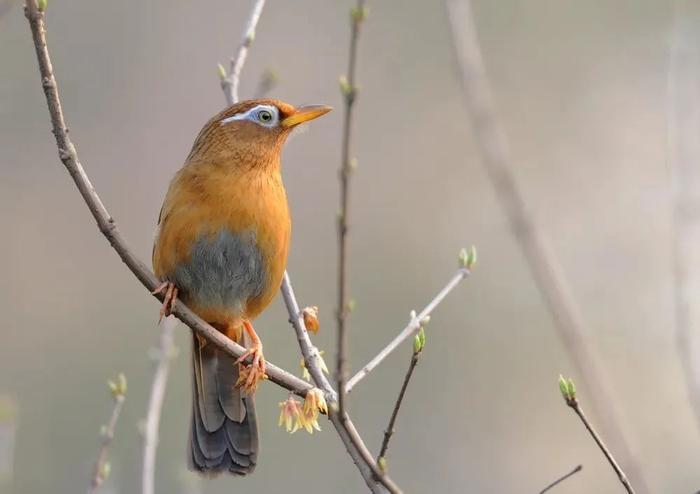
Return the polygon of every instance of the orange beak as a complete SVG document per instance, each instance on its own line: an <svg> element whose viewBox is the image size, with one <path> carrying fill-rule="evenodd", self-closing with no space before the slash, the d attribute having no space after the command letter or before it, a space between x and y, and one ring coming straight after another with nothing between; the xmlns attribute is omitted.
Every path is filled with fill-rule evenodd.
<svg viewBox="0 0 700 494"><path fill-rule="evenodd" d="M297 108L295 112L281 121L281 127L290 128L300 124L317 118L327 113L333 109L329 106L323 105L310 105Z"/></svg>

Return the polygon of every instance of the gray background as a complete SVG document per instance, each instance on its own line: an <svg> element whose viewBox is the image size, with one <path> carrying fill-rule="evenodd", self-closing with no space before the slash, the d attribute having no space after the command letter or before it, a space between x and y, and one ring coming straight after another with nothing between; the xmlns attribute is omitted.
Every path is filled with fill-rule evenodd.
<svg viewBox="0 0 700 494"><path fill-rule="evenodd" d="M388 460L391 474L409 492L534 492L580 462L585 470L559 488L560 493L617 493L622 488L579 422L562 403L556 384L558 373L575 374L477 158L459 85L444 7L440 1L374 1L360 43L354 153L360 166L353 179L352 292L358 306L351 320L352 368L365 362L407 322L409 310L421 307L453 272L459 247L474 243L480 248L478 270L439 309L429 327L427 348L408 394ZM690 409L673 339L670 205L668 200L666 90L669 39L675 2L659 0L482 0L475 3L476 19L497 102L517 164L517 177L563 265L587 321L588 334L615 391L624 427L653 492L688 493L700 488L699 437ZM83 491L97 447L99 429L111 409L104 381L123 369L131 386L111 454L113 473L104 492L126 493L139 491L141 443L137 425L144 416L152 369L146 353L157 341L157 305L121 263L101 235L56 156L29 32L18 1L0 20L0 337L0 392L15 401L19 409L13 480L0 483L3 494ZM49 41L72 135L88 173L134 250L149 260L155 220L170 177L182 163L200 126L224 105L215 64L227 61L238 43L251 2L214 0L205 2L49 0ZM284 173L295 224L289 268L302 304L320 306L323 328L315 340L332 361L338 163L342 111L337 79L346 70L349 2L271 0L265 9L243 78L242 95L251 95L264 68L273 66L283 78L273 95L293 103L329 103L338 109L294 138L284 151ZM165 404L158 461L158 493L291 492L362 493L363 483L329 424L322 422L323 433L289 435L276 426L280 388L265 384L257 395L263 445L258 469L251 478L196 482L185 470L185 448L190 412L189 337L184 327L177 334L179 350ZM367 441L375 452L411 352L406 345L353 393L349 407ZM280 299L256 322L269 360L296 371L300 357Z"/></svg>

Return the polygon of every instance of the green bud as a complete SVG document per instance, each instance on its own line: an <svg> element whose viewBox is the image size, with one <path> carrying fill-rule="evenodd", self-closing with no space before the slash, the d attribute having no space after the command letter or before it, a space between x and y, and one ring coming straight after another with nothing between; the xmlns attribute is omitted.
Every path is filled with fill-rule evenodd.
<svg viewBox="0 0 700 494"><path fill-rule="evenodd" d="M368 17L369 11L368 7L364 6L356 6L351 8L350 13L351 19L354 23L358 24L365 20Z"/></svg>
<svg viewBox="0 0 700 494"><path fill-rule="evenodd" d="M346 309L348 313L352 313L355 309L356 307L356 301L352 298L348 300L346 304Z"/></svg>
<svg viewBox="0 0 700 494"><path fill-rule="evenodd" d="M44 12L46 10L47 6L47 0L38 0L37 3L37 7L40 12Z"/></svg>
<svg viewBox="0 0 700 494"><path fill-rule="evenodd" d="M353 89L348 80L346 76L342 75L339 79L339 84L341 92L344 96L347 96L353 93Z"/></svg>
<svg viewBox="0 0 700 494"><path fill-rule="evenodd" d="M108 386L110 391L112 395L115 399L125 396L127 389L127 381L125 375L121 372L117 377L116 381L108 381Z"/></svg>
<svg viewBox="0 0 700 494"><path fill-rule="evenodd" d="M460 267L465 268L471 270L476 262L477 258L477 254L475 246L471 246L468 251L466 248L462 248L458 256L459 263Z"/></svg>
<svg viewBox="0 0 700 494"><path fill-rule="evenodd" d="M425 336L425 332L422 326L419 331L414 338L413 345L413 350L415 354L420 353L423 349L425 345L426 338Z"/></svg>
<svg viewBox="0 0 700 494"><path fill-rule="evenodd" d="M469 250L468 255L466 262L466 268L471 270L477 261L477 253L476 249L474 245L472 245Z"/></svg>
<svg viewBox="0 0 700 494"><path fill-rule="evenodd" d="M117 377L117 383L119 386L119 394L123 397L126 393L127 386L126 385L126 377L121 371Z"/></svg>
<svg viewBox="0 0 700 494"><path fill-rule="evenodd" d="M570 379L565 378L560 374L558 382L559 388L563 398L568 402L576 399L576 390L574 382Z"/></svg>
<svg viewBox="0 0 700 494"><path fill-rule="evenodd" d="M111 473L111 463L107 461L105 461L102 465L100 469L100 479L103 481L109 478L109 477Z"/></svg>
<svg viewBox="0 0 700 494"><path fill-rule="evenodd" d="M429 323L431 319L430 315L426 315L420 322L421 326L427 326Z"/></svg>
<svg viewBox="0 0 700 494"><path fill-rule="evenodd" d="M219 63L217 66L218 75L222 81L226 79L227 75L226 71L223 65Z"/></svg>
<svg viewBox="0 0 700 494"><path fill-rule="evenodd" d="M384 456L380 456L377 461L377 465L381 471L385 473L387 470L387 462L385 457Z"/></svg>

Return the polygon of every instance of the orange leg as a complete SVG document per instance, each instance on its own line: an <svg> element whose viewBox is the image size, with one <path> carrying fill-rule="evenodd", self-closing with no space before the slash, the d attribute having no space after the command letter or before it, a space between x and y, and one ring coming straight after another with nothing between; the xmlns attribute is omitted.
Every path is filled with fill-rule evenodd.
<svg viewBox="0 0 700 494"><path fill-rule="evenodd" d="M165 292L163 302L160 311L159 324L164 317L168 317L171 313L174 306L177 300L178 294L178 289L172 282L165 281L154 290L151 294L159 294Z"/></svg>
<svg viewBox="0 0 700 494"><path fill-rule="evenodd" d="M251 347L241 357L237 359L236 363L240 364L239 378L236 386L242 387L247 394L253 393L257 387L259 381L266 378L265 371L265 360L263 354L263 347L261 342L252 325L248 320L243 320L243 327L247 334L251 340ZM243 362L252 355L253 359L251 366L244 367Z"/></svg>

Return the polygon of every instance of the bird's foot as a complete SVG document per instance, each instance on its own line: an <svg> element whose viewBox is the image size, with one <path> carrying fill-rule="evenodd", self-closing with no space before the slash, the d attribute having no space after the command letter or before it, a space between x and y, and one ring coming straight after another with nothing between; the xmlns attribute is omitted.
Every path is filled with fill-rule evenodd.
<svg viewBox="0 0 700 494"><path fill-rule="evenodd" d="M236 386L241 388L247 394L251 394L255 392L259 381L267 378L265 371L266 366L261 344L257 345L249 349L235 362L239 364L239 377ZM244 364L244 361L251 356L253 357L252 363L249 365Z"/></svg>
<svg viewBox="0 0 700 494"><path fill-rule="evenodd" d="M160 311L159 323L162 321L163 317L167 317L171 315L174 306L177 300L178 294L178 288L171 282L165 281L152 292L153 295L164 293L163 302Z"/></svg>
<svg viewBox="0 0 700 494"><path fill-rule="evenodd" d="M251 341L251 347L240 357L236 361L239 365L239 377L236 386L242 388L246 394L252 394L256 389L259 381L267 378L265 371L266 366L263 354L263 347L261 342L250 322L245 319L243 326ZM246 366L244 362L247 358L253 356L252 364Z"/></svg>

